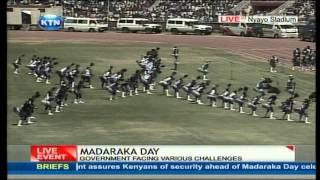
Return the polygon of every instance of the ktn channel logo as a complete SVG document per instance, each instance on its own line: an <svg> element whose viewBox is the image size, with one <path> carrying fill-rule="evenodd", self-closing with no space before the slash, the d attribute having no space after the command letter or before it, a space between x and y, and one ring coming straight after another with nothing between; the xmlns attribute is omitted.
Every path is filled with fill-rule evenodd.
<svg viewBox="0 0 320 180"><path fill-rule="evenodd" d="M40 16L38 24L41 29L46 30L54 31L55 30L60 30L63 26L63 21L64 21L63 17L55 15L43 15L45 16Z"/></svg>

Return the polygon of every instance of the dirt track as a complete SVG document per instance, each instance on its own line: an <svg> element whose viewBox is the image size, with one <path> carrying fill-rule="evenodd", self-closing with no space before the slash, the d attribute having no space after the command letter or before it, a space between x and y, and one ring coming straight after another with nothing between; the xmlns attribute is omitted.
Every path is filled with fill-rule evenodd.
<svg viewBox="0 0 320 180"><path fill-rule="evenodd" d="M69 41L73 42L80 41L106 42L115 41L125 41L163 43L178 45L183 44L213 48L217 48L226 50L230 52L242 55L259 60L264 61L272 55L278 55L283 64L291 64L292 52L296 47L303 48L309 45L311 48L315 48L315 43L301 41L298 39L272 39L264 38L244 37L226 36L214 35L208 36L186 35L155 34L122 33L113 32L99 33L77 32L64 32L42 31L8 31L8 39L15 41Z"/></svg>

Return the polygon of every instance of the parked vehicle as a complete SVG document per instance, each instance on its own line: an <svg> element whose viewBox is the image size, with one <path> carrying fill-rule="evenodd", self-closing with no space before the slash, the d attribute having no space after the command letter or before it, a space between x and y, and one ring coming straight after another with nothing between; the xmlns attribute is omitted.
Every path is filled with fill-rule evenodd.
<svg viewBox="0 0 320 180"><path fill-rule="evenodd" d="M68 31L87 31L92 32L97 31L102 32L107 30L108 28L108 24L104 23L105 22L101 19L91 18L82 18L70 17L66 17L64 23L64 29Z"/></svg>
<svg viewBox="0 0 320 180"><path fill-rule="evenodd" d="M125 32L133 32L135 33L139 31L143 31L149 33L161 33L162 31L162 26L158 24L154 24L148 23L149 21L148 19L142 18L120 18L117 22L117 30L119 30Z"/></svg>
<svg viewBox="0 0 320 180"><path fill-rule="evenodd" d="M183 33L182 34L192 33L200 35L203 34L207 35L211 34L213 30L211 26L205 25L200 25L198 24L198 20L193 19L181 18L171 18L173 19L168 19L166 23L166 30L171 32L173 34Z"/></svg>
<svg viewBox="0 0 320 180"><path fill-rule="evenodd" d="M314 24L309 24L311 25L306 25L302 30L301 34L300 35L300 39L304 41L308 40L312 42L315 42L316 38L316 25Z"/></svg>
<svg viewBox="0 0 320 180"><path fill-rule="evenodd" d="M257 37L263 37L282 38L297 38L298 36L298 28L290 24L258 24L252 27L252 34Z"/></svg>
<svg viewBox="0 0 320 180"><path fill-rule="evenodd" d="M252 28L254 25L254 23L229 23L231 24L226 24L222 25L221 29L223 34L226 35L243 36L252 36Z"/></svg>

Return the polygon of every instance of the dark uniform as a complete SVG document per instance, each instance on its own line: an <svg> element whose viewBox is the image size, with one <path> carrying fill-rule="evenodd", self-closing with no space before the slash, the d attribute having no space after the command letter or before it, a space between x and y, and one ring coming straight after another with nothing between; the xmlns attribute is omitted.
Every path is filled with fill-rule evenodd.
<svg viewBox="0 0 320 180"><path fill-rule="evenodd" d="M206 64L200 65L202 66L198 68L198 71L202 73L203 75L203 80L208 80L206 76L207 76L208 73L209 63L204 63Z"/></svg>
<svg viewBox="0 0 320 180"><path fill-rule="evenodd" d="M48 91L46 95L42 101L40 101L44 104L45 108L45 111L48 111L48 115L53 115L52 110L52 102L54 101L54 97L52 91Z"/></svg>
<svg viewBox="0 0 320 180"><path fill-rule="evenodd" d="M92 88L90 89L94 88L91 83L91 79L93 75L90 67L87 67L82 74L81 77L84 82L88 82L89 84L89 88Z"/></svg>
<svg viewBox="0 0 320 180"><path fill-rule="evenodd" d="M207 85L209 85L209 83L202 83L196 87L193 88L192 93L195 98L195 102L198 104L203 104L201 101L201 97L203 93L206 88Z"/></svg>
<svg viewBox="0 0 320 180"><path fill-rule="evenodd" d="M123 80L119 82L120 89L121 93L121 97L124 98L125 98L127 94L129 91L128 86L129 82L128 78L127 80Z"/></svg>
<svg viewBox="0 0 320 180"><path fill-rule="evenodd" d="M177 70L177 67L179 63L178 61L179 51L179 50L175 45L172 50L172 55L174 58L174 64L173 62L174 66L173 70Z"/></svg>
<svg viewBox="0 0 320 180"><path fill-rule="evenodd" d="M235 110L233 104L234 106L235 99L239 98L237 96L237 91L234 91L230 93L226 98L226 100L229 105L230 110Z"/></svg>
<svg viewBox="0 0 320 180"><path fill-rule="evenodd" d="M112 73L113 66L110 66L108 70L100 77L101 83L101 88L103 89L105 86L105 84L108 85L110 77L111 77Z"/></svg>
<svg viewBox="0 0 320 180"><path fill-rule="evenodd" d="M189 101L193 101L190 96L191 92L192 92L192 88L197 84L196 80L192 80L192 81L188 83L183 86L183 90L186 92L187 98L185 98Z"/></svg>
<svg viewBox="0 0 320 180"><path fill-rule="evenodd" d="M55 112L60 112L62 111L62 107L65 105L64 102L65 101L66 101L68 94L67 95L68 91L68 87L65 81L61 81L60 87L57 90L55 94L55 100L57 105L56 106Z"/></svg>
<svg viewBox="0 0 320 180"><path fill-rule="evenodd" d="M166 96L171 96L169 93L169 87L170 87L172 83L175 79L174 77L176 73L174 71L172 74L161 81L159 82L159 86L160 84L163 88L163 94L166 94Z"/></svg>
<svg viewBox="0 0 320 180"><path fill-rule="evenodd" d="M267 116L270 111L270 119L275 119L273 116L274 111L273 106L274 104L275 106L275 102L277 98L277 97L276 95L272 95L268 98L268 102L262 105L262 107L266 108L266 112L264 117L268 117Z"/></svg>
<svg viewBox="0 0 320 180"><path fill-rule="evenodd" d="M209 100L209 105L213 107L214 107L218 106L216 104L218 94L217 89L218 88L214 85L211 89L207 94L208 94L207 97Z"/></svg>
<svg viewBox="0 0 320 180"><path fill-rule="evenodd" d="M114 100L114 98L118 90L118 82L113 82L115 83L112 83L107 86L107 89L110 94L110 98L109 99L110 101Z"/></svg>
<svg viewBox="0 0 320 180"><path fill-rule="evenodd" d="M301 107L299 108L301 109L297 109L297 111L299 114L299 121L302 121L302 118L305 117L305 118L304 122L306 123L310 123L308 120L308 109L310 105L310 101L309 99L305 99Z"/></svg>
<svg viewBox="0 0 320 180"><path fill-rule="evenodd" d="M291 97L284 102L282 102L282 104L281 109L282 107L282 112L284 113L282 119L285 119L286 114L287 116L287 121L294 121L290 119L290 116L292 112L293 108L293 103L294 105L293 98L294 97Z"/></svg>
<svg viewBox="0 0 320 180"><path fill-rule="evenodd" d="M296 48L293 52L293 60L292 58L293 62L293 66L292 70L296 69L294 67L300 66L300 60L301 56L300 58L301 52L300 48Z"/></svg>
<svg viewBox="0 0 320 180"><path fill-rule="evenodd" d="M23 122L27 122L30 117L30 110L31 108L30 99L26 101L25 102L22 106L21 108L15 107L14 110L18 115L20 119L19 120L17 126L22 126L22 124Z"/></svg>
<svg viewBox="0 0 320 180"><path fill-rule="evenodd" d="M278 72L275 70L276 66L276 65L278 62L279 61L277 56L272 56L270 60L269 59L270 68L270 72Z"/></svg>
<svg viewBox="0 0 320 180"><path fill-rule="evenodd" d="M25 55L22 55L18 57L17 58L13 63L14 71L15 74L19 74L19 68L21 64L21 60L23 60L21 58Z"/></svg>
<svg viewBox="0 0 320 180"><path fill-rule="evenodd" d="M286 88L288 92L292 95L295 93L296 86L296 82L294 81L294 77L291 75L289 75L289 78L287 82Z"/></svg>
<svg viewBox="0 0 320 180"><path fill-rule="evenodd" d="M240 114L241 113L245 113L243 110L244 103L247 101L247 95L248 87L244 87L242 92L241 96L235 99L235 101L238 105Z"/></svg>
<svg viewBox="0 0 320 180"><path fill-rule="evenodd" d="M249 104L248 102L248 106L252 111L251 115L252 114L254 116L258 116L256 113L258 103L259 105L260 103L261 97L260 96L256 96L256 98L255 96Z"/></svg>
<svg viewBox="0 0 320 180"><path fill-rule="evenodd" d="M134 91L135 95L139 95L138 90L139 84L140 74L140 70L136 70L135 74L132 75L129 79L129 84L128 84L130 87L130 95L131 97Z"/></svg>
<svg viewBox="0 0 320 180"><path fill-rule="evenodd" d="M85 103L81 100L82 98L82 93L81 89L85 86L82 84L84 84L82 80L81 79L75 87L74 90L75 97L74 102L76 104L81 103Z"/></svg>

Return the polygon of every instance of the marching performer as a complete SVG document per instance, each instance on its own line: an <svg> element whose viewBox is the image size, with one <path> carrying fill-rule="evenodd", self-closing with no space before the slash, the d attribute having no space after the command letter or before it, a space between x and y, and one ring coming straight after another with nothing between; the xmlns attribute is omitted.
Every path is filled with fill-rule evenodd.
<svg viewBox="0 0 320 180"><path fill-rule="evenodd" d="M148 94L152 94L150 91L150 85L152 78L151 73L150 75L147 71L143 71L145 72L140 75L140 80L144 87L143 88L143 92L146 92Z"/></svg>
<svg viewBox="0 0 320 180"><path fill-rule="evenodd" d="M83 81L84 82L88 82L89 84L89 88L93 89L94 88L91 83L92 73L90 66L88 66L84 71L81 76L81 78Z"/></svg>
<svg viewBox="0 0 320 180"><path fill-rule="evenodd" d="M19 117L20 118L17 124L17 126L22 126L22 123L25 122L28 124L31 124L35 122L32 122L30 118L32 114L30 110L31 110L32 106L32 103L30 97L20 108L18 107L14 107L14 111Z"/></svg>
<svg viewBox="0 0 320 180"><path fill-rule="evenodd" d="M139 84L140 72L141 74L140 70L136 70L135 74L132 75L129 79L129 84L130 88L129 95L132 96L134 91L135 95L139 95L138 90Z"/></svg>
<svg viewBox="0 0 320 180"><path fill-rule="evenodd" d="M174 57L174 61L173 65L174 63L174 68L171 70L175 70L176 72L177 68L178 64L179 64L178 60L179 52L179 48L178 50L177 46L174 46L172 49L172 54L170 55Z"/></svg>
<svg viewBox="0 0 320 180"><path fill-rule="evenodd" d="M14 74L19 74L19 68L21 64L21 61L24 56L24 54L18 57L17 58L12 64L13 64L14 70Z"/></svg>
<svg viewBox="0 0 320 180"><path fill-rule="evenodd" d="M305 118L304 121L305 123L310 123L310 121L308 121L308 109L310 105L310 101L309 99L305 99L301 107L299 108L301 109L295 109L295 110L299 115L299 121L303 121L302 119L303 117Z"/></svg>
<svg viewBox="0 0 320 180"><path fill-rule="evenodd" d="M107 89L110 94L110 98L109 99L110 101L114 100L115 97L118 90L118 82L116 82L118 81L114 82L108 85L107 88Z"/></svg>
<svg viewBox="0 0 320 180"><path fill-rule="evenodd" d="M217 107L217 104L216 103L218 94L217 89L218 85L213 85L211 89L207 94L208 94L207 97L209 100L209 105L213 107Z"/></svg>
<svg viewBox="0 0 320 180"><path fill-rule="evenodd" d="M289 94L293 95L295 93L296 85L296 81L295 83L293 75L289 75L289 78L287 82L286 88L289 93Z"/></svg>
<svg viewBox="0 0 320 180"><path fill-rule="evenodd" d="M180 96L180 90L183 86L184 77L185 78L189 77L187 76L189 75L185 75L179 79L172 84L171 86L173 89L175 93L175 97L178 99L179 99L183 98Z"/></svg>
<svg viewBox="0 0 320 180"><path fill-rule="evenodd" d="M210 81L206 81L208 82L204 82L195 87L191 88L193 89L192 92L192 93L195 98L195 102L198 104L202 105L203 103L201 102L201 98L202 94L206 88L206 86L210 84Z"/></svg>
<svg viewBox="0 0 320 180"><path fill-rule="evenodd" d="M101 83L101 88L103 89L105 84L108 84L110 78L112 74L112 72L113 66L110 66L108 70L100 77Z"/></svg>
<svg viewBox="0 0 320 180"><path fill-rule="evenodd" d="M227 87L223 93L218 96L219 97L217 98L222 100L222 102L224 109L229 109L228 104L228 97L230 94L230 90L231 84L228 84Z"/></svg>
<svg viewBox="0 0 320 180"><path fill-rule="evenodd" d="M284 102L282 102L282 106L281 106L283 114L284 112L282 119L285 119L285 116L287 116L287 121L295 121L290 118L291 116L291 115L293 108L294 101L294 97L291 97L289 98Z"/></svg>
<svg viewBox="0 0 320 180"><path fill-rule="evenodd" d="M196 87L197 81L198 80L202 78L199 76L197 78L186 84L181 88L186 92L187 98L185 99L189 101L193 101L193 100L190 96L190 95L192 91L192 89L195 85Z"/></svg>
<svg viewBox="0 0 320 180"><path fill-rule="evenodd" d="M260 103L261 98L260 96L256 96L256 98L255 96L249 104L248 102L248 107L250 108L252 112L251 113L252 116L258 116L256 113L258 103L259 105Z"/></svg>
<svg viewBox="0 0 320 180"><path fill-rule="evenodd" d="M203 79L204 81L208 80L207 77L208 72L209 64L207 61L205 64L201 65L202 66L198 68L198 71L202 73L203 74L202 77L203 75Z"/></svg>
<svg viewBox="0 0 320 180"><path fill-rule="evenodd" d="M277 95L275 94L273 95L272 95L268 98L268 102L262 105L262 108L263 106L266 110L265 116L263 117L267 117L267 116L270 111L270 117L268 118L273 119L277 119L273 116L274 112L273 105L275 105L275 102L277 98Z"/></svg>
<svg viewBox="0 0 320 180"><path fill-rule="evenodd" d="M237 91L235 90L229 94L230 95L226 97L227 102L229 105L230 110L234 111L235 110L237 109L234 109L234 102L237 97Z"/></svg>
<svg viewBox="0 0 320 180"><path fill-rule="evenodd" d="M242 91L242 92L241 96L235 99L235 101L238 105L239 109L239 113L245 113L243 110L244 103L247 101L247 95L248 87L244 87L242 90L240 87L239 91L243 90Z"/></svg>
<svg viewBox="0 0 320 180"><path fill-rule="evenodd" d="M270 68L270 72L277 72L275 68L276 68L276 65L279 61L277 56L273 55L269 60Z"/></svg>
<svg viewBox="0 0 320 180"><path fill-rule="evenodd" d="M76 104L81 103L85 103L81 100L82 98L82 93L81 89L85 86L82 85L84 84L83 80L80 80L76 86L75 87L74 92L75 96L74 103Z"/></svg>
<svg viewBox="0 0 320 180"><path fill-rule="evenodd" d="M48 111L48 115L53 115L52 110L52 102L53 102L55 98L53 92L55 89L56 88L52 88L51 90L47 92L46 96L44 98L41 102L43 103L45 107L45 111Z"/></svg>
<svg viewBox="0 0 320 180"><path fill-rule="evenodd" d="M174 76L176 75L176 72L173 72L172 74L161 81L159 82L159 86L160 84L163 88L163 94L166 94L166 96L173 96L169 94L169 86L173 83L171 82L175 80Z"/></svg>

